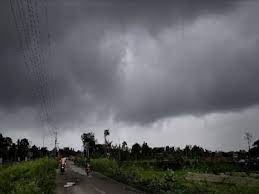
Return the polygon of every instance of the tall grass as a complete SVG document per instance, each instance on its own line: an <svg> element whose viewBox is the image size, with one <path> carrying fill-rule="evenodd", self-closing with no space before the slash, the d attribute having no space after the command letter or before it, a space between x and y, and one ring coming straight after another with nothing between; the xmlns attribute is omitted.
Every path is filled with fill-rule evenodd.
<svg viewBox="0 0 259 194"><path fill-rule="evenodd" d="M0 194L5 193L5 194L9 193L16 194L50 194L54 193L55 187L55 180L57 164L58 164L56 160L47 158L39 159L34 161L22 162L22 163L5 168L0 170Z"/></svg>
<svg viewBox="0 0 259 194"><path fill-rule="evenodd" d="M187 180L186 177L189 171L208 172L220 173L221 172L234 172L240 170L239 165L232 165L228 163L203 163L190 169L186 168L179 169L178 160L176 164L178 165L171 165L172 161L166 162L168 161L130 161L119 163L117 161L104 158L102 159L95 159L91 160L92 169L101 173L114 179L127 184L144 191L148 193L191 193L252 193L259 193L259 185L256 187L249 186L245 187L240 185L208 182L206 181L197 181ZM75 161L79 165L84 165L84 159L79 158ZM171 169L178 169L173 171L169 170L165 170L164 171L165 167L171 167Z"/></svg>
<svg viewBox="0 0 259 194"><path fill-rule="evenodd" d="M115 160L103 159L95 159L91 161L92 168L96 171L100 172L103 174L121 182L125 183L140 189L149 193L163 193L169 190L171 190L172 187L174 182L174 178L172 173L170 172L159 172L155 171L152 169L145 169L136 165L130 165L127 163L119 165Z"/></svg>

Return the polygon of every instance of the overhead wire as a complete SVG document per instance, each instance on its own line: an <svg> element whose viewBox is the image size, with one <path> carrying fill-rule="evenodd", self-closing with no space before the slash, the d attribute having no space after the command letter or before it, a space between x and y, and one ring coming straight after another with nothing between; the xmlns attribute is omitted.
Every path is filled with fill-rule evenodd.
<svg viewBox="0 0 259 194"><path fill-rule="evenodd" d="M39 99L42 112L40 117L42 121L45 121L49 128L52 135L55 134L56 136L56 127L53 127L53 124L50 118L50 109L54 109L53 108L52 100L50 95L48 81L46 72L44 68L44 61L40 44L40 39L41 35L40 28L40 20L39 18L37 0L33 7L32 0L21 1L17 0L18 1L10 0L10 6L18 36L19 47L20 47L24 60L25 65L29 72L28 77L30 81L37 81L38 84L36 88L34 87L32 88L34 96ZM18 16L20 21L18 23ZM16 7L17 13L15 10ZM49 32L48 35L49 38Z"/></svg>

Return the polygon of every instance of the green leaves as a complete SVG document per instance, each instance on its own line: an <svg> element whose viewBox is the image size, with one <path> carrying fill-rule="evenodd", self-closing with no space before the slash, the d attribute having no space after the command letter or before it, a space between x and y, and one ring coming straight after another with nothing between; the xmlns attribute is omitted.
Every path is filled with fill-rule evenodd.
<svg viewBox="0 0 259 194"><path fill-rule="evenodd" d="M19 164L0 170L0 193L24 194L28 193L37 194L44 193L49 194L54 193L55 185L55 177L56 173L55 170L57 167L57 161L53 159L45 158L44 159L34 160L36 161L23 162Z"/></svg>

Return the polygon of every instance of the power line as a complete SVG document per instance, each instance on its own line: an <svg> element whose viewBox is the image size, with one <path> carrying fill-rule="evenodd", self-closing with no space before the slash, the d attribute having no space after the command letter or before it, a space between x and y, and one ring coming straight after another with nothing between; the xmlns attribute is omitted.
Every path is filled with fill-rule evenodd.
<svg viewBox="0 0 259 194"><path fill-rule="evenodd" d="M50 88L48 84L48 79L47 74L44 68L44 58L42 55L42 50L40 46L40 38L41 34L40 29L40 21L38 11L38 5L36 0L33 7L32 0L28 0L24 1L17 0L16 3L12 0L10 0L10 5L16 28L18 36L19 46L23 55L25 65L29 71L29 77L32 84L34 80L38 80L39 87L35 88L33 86L33 93L36 98L39 97L42 114L40 118L44 123L44 120L49 128L51 134L55 135L55 149L57 146L57 129L52 122L50 117L51 109L53 112L53 104L52 102ZM20 18L21 30L19 27L18 16ZM15 8L14 3L18 9L18 12L15 12ZM48 40L50 43L50 36L48 31Z"/></svg>

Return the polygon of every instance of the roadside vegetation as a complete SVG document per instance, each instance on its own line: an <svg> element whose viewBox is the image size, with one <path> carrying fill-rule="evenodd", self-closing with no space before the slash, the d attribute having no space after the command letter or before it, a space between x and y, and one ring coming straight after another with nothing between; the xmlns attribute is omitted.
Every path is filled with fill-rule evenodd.
<svg viewBox="0 0 259 194"><path fill-rule="evenodd" d="M119 162L113 159L100 158L98 159L91 159L92 169L118 181L122 182L149 193L252 193L259 193L259 175L253 172L239 172L240 168L236 168L235 164L232 168L232 172L222 174L223 165L227 168L231 165L230 164L218 163L219 168L217 169L213 166L211 170L209 165L204 168L189 168L184 166L176 169L170 169L166 170L158 167L161 161L129 161ZM84 165L84 158L76 158L75 163L82 166ZM169 165L173 164L170 160Z"/></svg>
<svg viewBox="0 0 259 194"><path fill-rule="evenodd" d="M16 194L51 194L55 192L55 183L56 169L58 164L55 159L47 158L43 158L35 160L32 161L22 162L18 164L14 164L10 166L0 169L0 194L5 194L9 193Z"/></svg>
<svg viewBox="0 0 259 194"><path fill-rule="evenodd" d="M148 193L240 193L259 193L259 165L258 161L259 153L259 140L255 141L254 144L249 143L249 152L242 150L234 152L225 152L221 151L213 152L202 148L196 145L192 146L188 145L183 149L168 146L164 147L158 147L152 148L145 142L141 145L136 143L129 148L125 141L120 145L114 145L106 139L111 133L105 129L104 134L104 144L97 144L93 133L88 133L81 136L84 147L85 147L84 156L75 157L75 163L81 166L85 166L85 158L90 157L92 169L116 180L132 186Z"/></svg>

